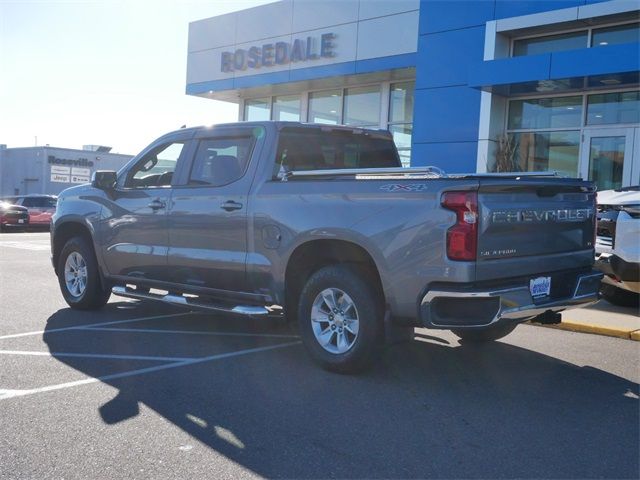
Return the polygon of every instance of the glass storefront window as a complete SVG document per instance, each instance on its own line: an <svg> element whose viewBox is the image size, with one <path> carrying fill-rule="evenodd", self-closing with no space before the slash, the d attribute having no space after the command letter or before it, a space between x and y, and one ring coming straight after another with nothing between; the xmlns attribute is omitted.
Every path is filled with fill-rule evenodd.
<svg viewBox="0 0 640 480"><path fill-rule="evenodd" d="M573 96L571 97L545 98L521 100L514 100L510 102L508 125L508 129L540 129L557 128L580 127L582 120L582 96Z"/></svg>
<svg viewBox="0 0 640 480"><path fill-rule="evenodd" d="M411 148L412 128L412 124L397 124L395 125L390 125L388 130L392 133L403 167L410 167Z"/></svg>
<svg viewBox="0 0 640 480"><path fill-rule="evenodd" d="M521 56L542 54L552 52L586 48L588 47L588 34L586 30L584 31L576 32L538 37L518 40L514 41L513 57Z"/></svg>
<svg viewBox="0 0 640 480"><path fill-rule="evenodd" d="M640 123L640 91L633 91L631 92L621 92L589 95L587 102L587 124L592 125L615 124Z"/></svg>
<svg viewBox="0 0 640 480"><path fill-rule="evenodd" d="M589 154L589 179L595 182L599 190L603 190L616 189L622 187L622 181L624 162L626 140L626 136L609 136L605 137L596 137L591 139Z"/></svg>
<svg viewBox="0 0 640 480"><path fill-rule="evenodd" d="M278 96L273 98L273 114L272 116L273 120L286 121L300 121L300 97L297 95L291 95L287 96Z"/></svg>
<svg viewBox="0 0 640 480"><path fill-rule="evenodd" d="M640 23L635 23L633 24L621 25L617 26L597 29L594 29L592 33L592 46L594 47L612 45L627 43L636 43L640 42Z"/></svg>
<svg viewBox="0 0 640 480"><path fill-rule="evenodd" d="M377 127L380 122L381 92L380 85L349 88L345 89L344 105L344 124L349 125L372 126Z"/></svg>
<svg viewBox="0 0 640 480"><path fill-rule="evenodd" d="M526 132L510 134L515 148L514 160L520 171L556 171L574 178L578 173L579 149L581 132L577 131L545 132Z"/></svg>
<svg viewBox="0 0 640 480"><path fill-rule="evenodd" d="M414 98L414 92L415 86L414 82L395 83L391 85L390 94L390 99L389 122L394 123L411 123L413 120Z"/></svg>
<svg viewBox="0 0 640 480"><path fill-rule="evenodd" d="M340 89L320 92L314 92L309 94L309 108L308 121L312 123L333 124L339 124L341 119L341 95L342 93Z"/></svg>
<svg viewBox="0 0 640 480"><path fill-rule="evenodd" d="M255 99L245 100L244 113L244 121L262 121L270 119L270 97L262 98Z"/></svg>

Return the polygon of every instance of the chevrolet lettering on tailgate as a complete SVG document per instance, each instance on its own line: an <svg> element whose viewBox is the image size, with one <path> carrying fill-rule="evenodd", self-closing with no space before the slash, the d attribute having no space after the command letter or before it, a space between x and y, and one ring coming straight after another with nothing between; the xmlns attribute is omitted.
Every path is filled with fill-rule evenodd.
<svg viewBox="0 0 640 480"><path fill-rule="evenodd" d="M564 209L542 210L519 210L497 211L493 212L491 218L492 223L526 223L549 222L581 222L592 217L595 211L590 208L583 208L581 209Z"/></svg>

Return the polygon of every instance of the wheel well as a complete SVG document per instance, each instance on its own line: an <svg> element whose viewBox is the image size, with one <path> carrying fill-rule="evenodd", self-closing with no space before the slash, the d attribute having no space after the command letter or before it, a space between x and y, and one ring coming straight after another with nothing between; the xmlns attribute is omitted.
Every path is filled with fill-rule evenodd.
<svg viewBox="0 0 640 480"><path fill-rule="evenodd" d="M68 222L56 228L53 243L53 264L57 275L59 257L62 250L69 239L78 236L82 236L93 246L92 238L89 229L83 224L76 222Z"/></svg>
<svg viewBox="0 0 640 480"><path fill-rule="evenodd" d="M285 310L289 319L295 318L299 296L307 280L314 272L328 265L341 264L350 264L362 271L366 278L370 280L382 307L386 305L384 291L378 270L373 259L365 249L355 243L339 240L315 240L302 244L296 248L289 259L285 275L285 289L286 295Z"/></svg>

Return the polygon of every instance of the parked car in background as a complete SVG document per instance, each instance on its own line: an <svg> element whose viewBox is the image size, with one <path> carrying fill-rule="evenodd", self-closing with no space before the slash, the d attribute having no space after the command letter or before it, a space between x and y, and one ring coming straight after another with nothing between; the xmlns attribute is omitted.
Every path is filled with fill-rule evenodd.
<svg viewBox="0 0 640 480"><path fill-rule="evenodd" d="M25 227L29 224L29 216L27 208L11 204L0 200L0 231L4 231L10 229L10 228Z"/></svg>
<svg viewBox="0 0 640 480"><path fill-rule="evenodd" d="M607 190L598 193L597 198L598 202L596 252L596 267L605 274L601 288L602 296L611 303L622 306L638 306L640 302L640 186L633 186L615 190Z"/></svg>
<svg viewBox="0 0 640 480"><path fill-rule="evenodd" d="M30 195L6 197L4 200L10 203L24 207L28 210L30 227L38 227L49 228L51 217L56 212L57 197L53 195L31 194Z"/></svg>

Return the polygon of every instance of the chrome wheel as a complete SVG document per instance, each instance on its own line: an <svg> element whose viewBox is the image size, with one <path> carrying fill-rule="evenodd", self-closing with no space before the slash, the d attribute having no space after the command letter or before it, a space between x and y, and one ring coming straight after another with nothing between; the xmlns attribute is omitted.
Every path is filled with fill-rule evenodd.
<svg viewBox="0 0 640 480"><path fill-rule="evenodd" d="M313 332L318 343L327 351L334 354L343 354L352 348L357 338L359 329L359 321L358 312L354 302L348 294L338 288L329 288L320 292L313 302L311 314L311 321Z"/></svg>
<svg viewBox="0 0 640 480"><path fill-rule="evenodd" d="M68 292L74 297L79 298L84 294L87 283L87 266L85 260L80 253L75 251L70 253L66 260L64 270L65 282Z"/></svg>

